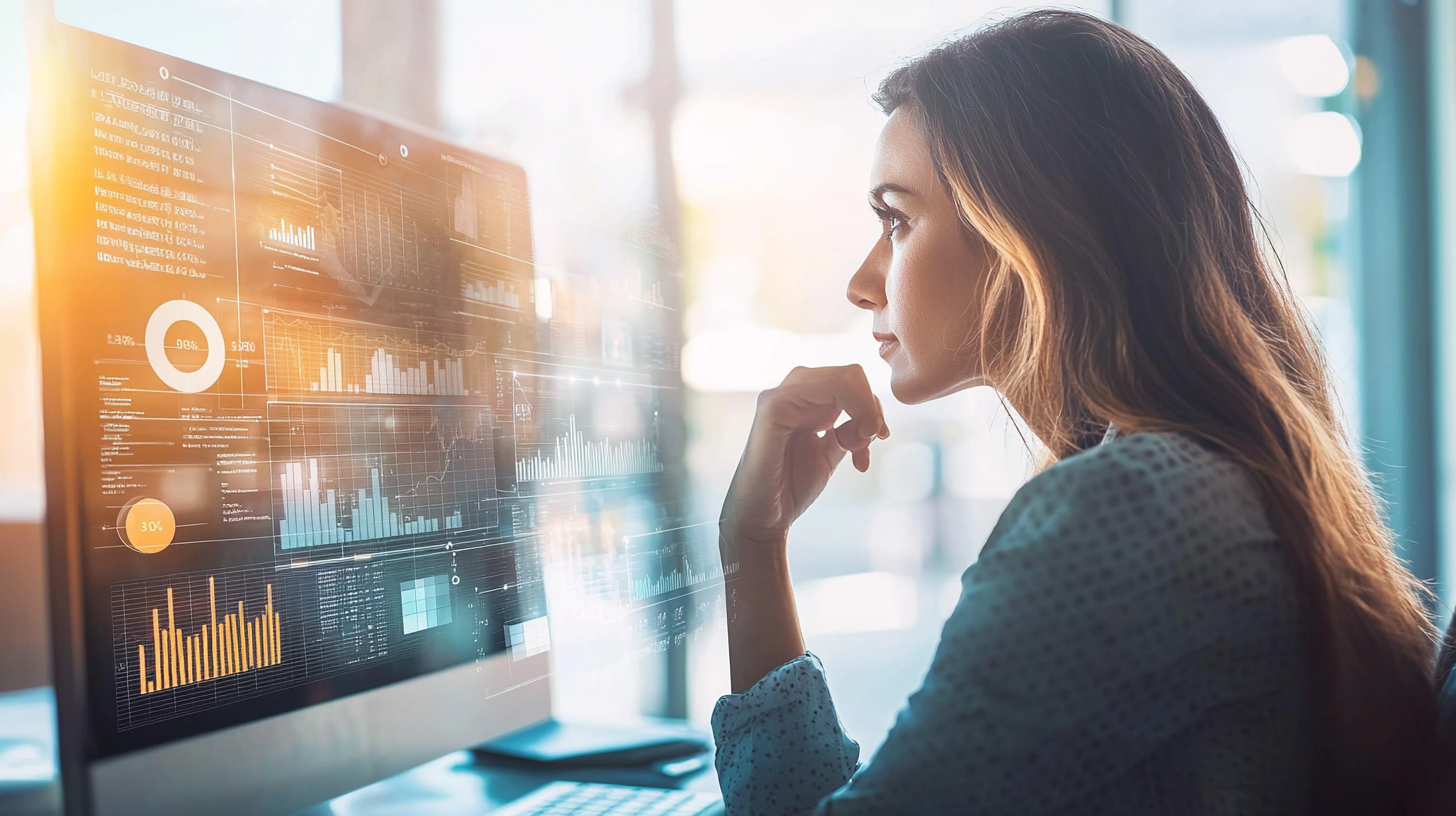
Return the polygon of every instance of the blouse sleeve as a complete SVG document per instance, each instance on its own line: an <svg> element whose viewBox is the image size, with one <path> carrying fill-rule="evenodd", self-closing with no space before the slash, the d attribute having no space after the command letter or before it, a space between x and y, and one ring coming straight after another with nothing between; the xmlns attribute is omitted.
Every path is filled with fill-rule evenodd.
<svg viewBox="0 0 1456 816"><path fill-rule="evenodd" d="M811 810L817 802L846 783L858 766L859 746L844 733L825 682L822 664L813 654L806 654L772 671L747 691L721 698L713 711L712 728L717 746L716 766L729 814L795 814Z"/></svg>
<svg viewBox="0 0 1456 816"><path fill-rule="evenodd" d="M1019 492L962 582L963 590L921 688L912 695L873 761L816 804L804 798L849 775L853 760L830 765L818 759L842 736L817 670L786 668L784 678L803 677L798 695L771 692L793 715L755 719L733 738L725 784L730 814L867 814L964 812L1026 816L1066 811L1123 779L1211 708L1283 688L1291 674L1291 643L1281 634L1297 629L1288 572L1253 487L1237 466L1194 447L1150 437L1133 437L1075 457L1041 474ZM772 763L759 761L760 740L777 748Z"/></svg>

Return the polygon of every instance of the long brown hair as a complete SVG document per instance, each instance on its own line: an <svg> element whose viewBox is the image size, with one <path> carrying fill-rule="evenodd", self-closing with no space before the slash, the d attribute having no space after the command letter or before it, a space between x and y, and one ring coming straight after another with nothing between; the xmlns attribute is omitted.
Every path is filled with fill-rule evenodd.
<svg viewBox="0 0 1456 816"><path fill-rule="evenodd" d="M1080 450L1089 429L1115 423L1122 432L1169 431L1189 435L1244 464L1262 492L1270 522L1284 545L1301 594L1310 675L1317 802L1322 813L1395 813L1422 758L1433 710L1432 655L1434 639L1420 586L1397 559L1369 480L1342 431L1321 351L1281 269L1263 252L1262 225L1245 189L1238 162L1212 111L1185 75L1152 45L1116 25L1074 11L1025 13L938 48L889 75L875 97L887 114L903 107L922 122L937 167L968 228L991 245L998 257L987 280L978 343L984 371L1058 459Z"/></svg>

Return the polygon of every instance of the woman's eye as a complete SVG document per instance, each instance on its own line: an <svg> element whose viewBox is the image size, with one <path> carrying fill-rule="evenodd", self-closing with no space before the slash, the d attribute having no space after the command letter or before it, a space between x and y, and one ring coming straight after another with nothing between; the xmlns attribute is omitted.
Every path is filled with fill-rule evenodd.
<svg viewBox="0 0 1456 816"><path fill-rule="evenodd" d="M905 223L904 217L898 212L874 206L874 211L881 223L882 229L882 237L887 241L892 241L896 234Z"/></svg>

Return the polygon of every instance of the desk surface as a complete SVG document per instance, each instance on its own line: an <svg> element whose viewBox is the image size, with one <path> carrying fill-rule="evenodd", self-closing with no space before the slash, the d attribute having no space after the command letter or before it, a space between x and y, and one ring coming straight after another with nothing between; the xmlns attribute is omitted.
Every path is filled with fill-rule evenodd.
<svg viewBox="0 0 1456 816"><path fill-rule="evenodd" d="M485 768L475 763L469 752L460 751L296 814L300 816L478 816L558 779L605 782L626 781L605 770L585 771L577 774L561 775L511 769ZM53 699L48 690L40 690L0 696L0 812L15 816L54 816L60 812L54 760L55 732ZM718 788L716 775L710 769L679 780L676 788L716 792Z"/></svg>

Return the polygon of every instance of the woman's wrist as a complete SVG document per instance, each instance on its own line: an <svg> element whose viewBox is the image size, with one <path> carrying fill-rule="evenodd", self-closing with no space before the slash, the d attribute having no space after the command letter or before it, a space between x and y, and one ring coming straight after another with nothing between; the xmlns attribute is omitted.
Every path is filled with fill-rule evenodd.
<svg viewBox="0 0 1456 816"><path fill-rule="evenodd" d="M787 563L787 532L745 531L741 526L731 525L725 521L720 523L719 536L719 549L721 561L725 569L731 564L742 566L763 561Z"/></svg>
<svg viewBox="0 0 1456 816"><path fill-rule="evenodd" d="M723 558L727 604L731 686L735 693L744 691L775 668L803 654L804 646L797 616L787 555L786 537L759 541L723 534L720 538L720 549Z"/></svg>

